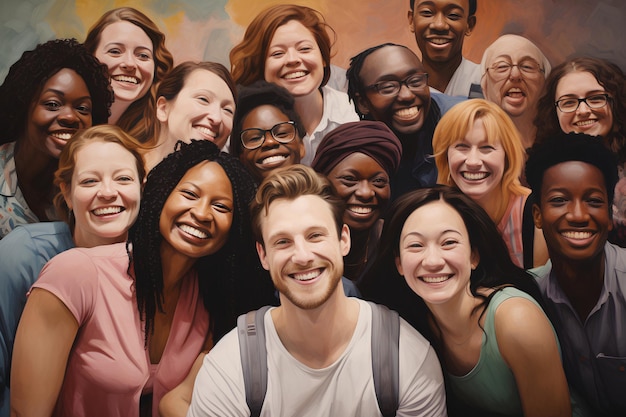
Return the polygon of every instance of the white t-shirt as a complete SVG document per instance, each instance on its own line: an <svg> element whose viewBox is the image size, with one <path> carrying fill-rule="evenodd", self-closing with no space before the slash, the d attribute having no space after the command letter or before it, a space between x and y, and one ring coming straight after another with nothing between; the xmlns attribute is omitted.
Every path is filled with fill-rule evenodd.
<svg viewBox="0 0 626 417"><path fill-rule="evenodd" d="M460 64L457 68L443 93L450 96L462 96L468 99L472 84L480 86L481 82L482 72L480 64L475 63L464 58L463 57ZM431 92L440 92L432 87Z"/></svg>
<svg viewBox="0 0 626 417"><path fill-rule="evenodd" d="M265 400L261 412L261 417L293 416L304 417L353 416L357 417L381 416L376 397L371 367L371 308L365 301L357 300L360 305L359 319L351 341L343 354L331 365L323 369L312 369L297 361L283 346L277 334L269 310L264 317L268 358L268 383ZM226 335L209 353L205 358L194 385L193 396L187 417L212 416L250 416L250 411L246 404L244 383L239 348L238 335L236 329ZM402 319L400 328L399 371L400 405L396 416L447 416L442 372L437 357L429 343Z"/></svg>
<svg viewBox="0 0 626 417"><path fill-rule="evenodd" d="M325 135L337 127L345 123L359 121L359 117L347 94L341 91L336 90L328 86L323 86L321 89L323 96L323 113L320 122L313 132L309 136L308 134L303 137L303 142L305 146L305 155L300 162L305 165L310 166L314 158L316 150Z"/></svg>

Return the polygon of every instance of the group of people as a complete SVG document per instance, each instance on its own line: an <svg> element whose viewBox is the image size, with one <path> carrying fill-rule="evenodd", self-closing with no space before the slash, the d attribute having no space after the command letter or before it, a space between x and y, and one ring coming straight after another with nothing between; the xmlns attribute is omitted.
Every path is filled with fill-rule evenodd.
<svg viewBox="0 0 626 417"><path fill-rule="evenodd" d="M422 57L403 45L382 42L355 55L344 74L331 64L333 33L321 13L309 7L289 4L271 6L255 17L230 53L230 69L215 62L175 62L162 33L150 18L132 7L108 10L90 29L83 44L73 39L52 40L22 54L0 86L0 119L7 128L0 151L0 416L247 416L251 415L454 416L616 416L626 414L626 275L626 85L623 71L610 61L580 56L552 66L540 49L526 37L506 33L486 48L480 64L462 57L463 40L480 26L476 0L410 0L406 18ZM262 333L262 347L249 358L243 343ZM272 306L245 328L236 325L262 306ZM256 384L247 363L262 364L264 379ZM394 366L377 367L387 354ZM382 326L386 340L374 340Z"/></svg>

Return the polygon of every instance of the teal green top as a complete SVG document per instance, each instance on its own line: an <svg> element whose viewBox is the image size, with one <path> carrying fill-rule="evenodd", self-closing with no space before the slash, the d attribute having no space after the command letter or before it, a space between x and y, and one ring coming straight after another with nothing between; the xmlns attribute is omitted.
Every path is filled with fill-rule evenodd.
<svg viewBox="0 0 626 417"><path fill-rule="evenodd" d="M541 308L531 296L513 287L506 287L494 294L487 308L485 315L484 330L479 360L473 369L467 374L463 376L455 376L445 372L450 386L456 396L462 401L479 409L498 413L509 416L522 415L523 411L514 375L500 354L496 337L495 326L495 313L499 305L508 298L519 297L529 300Z"/></svg>

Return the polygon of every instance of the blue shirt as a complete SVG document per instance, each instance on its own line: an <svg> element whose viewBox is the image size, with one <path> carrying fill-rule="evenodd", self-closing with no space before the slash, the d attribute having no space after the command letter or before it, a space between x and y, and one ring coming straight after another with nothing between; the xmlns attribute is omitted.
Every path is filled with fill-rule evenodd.
<svg viewBox="0 0 626 417"><path fill-rule="evenodd" d="M0 241L0 393L0 417L9 416L9 389L10 367L14 340L16 331L26 300L26 295L32 285L38 277L43 266L54 256L75 246L68 225L63 222L43 222L24 225L17 227Z"/></svg>

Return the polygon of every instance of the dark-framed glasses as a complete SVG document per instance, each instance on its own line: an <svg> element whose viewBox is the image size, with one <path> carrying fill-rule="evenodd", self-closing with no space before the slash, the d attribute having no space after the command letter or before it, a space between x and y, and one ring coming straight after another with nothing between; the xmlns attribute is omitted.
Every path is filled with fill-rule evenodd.
<svg viewBox="0 0 626 417"><path fill-rule="evenodd" d="M565 113L569 113L574 112L579 108L581 102L584 102L589 108L594 109L601 108L605 106L611 98L608 94L595 94L584 98L576 98L572 97L564 98L556 101L555 104L560 111Z"/></svg>
<svg viewBox="0 0 626 417"><path fill-rule="evenodd" d="M517 67L520 73L527 78L536 78L540 73L544 73L545 71L540 65L540 64L533 60L525 60L516 64L506 61L499 61L495 63L487 69L495 80L508 78L511 72L513 67Z"/></svg>
<svg viewBox="0 0 626 417"><path fill-rule="evenodd" d="M376 90L378 94L385 96L394 96L398 94L402 85L406 85L411 91L418 91L427 86L428 74L426 73L416 73L403 80L393 80L383 81L364 87L368 90Z"/></svg>
<svg viewBox="0 0 626 417"><path fill-rule="evenodd" d="M240 138L243 146L247 149L251 150L259 148L265 142L266 134L269 132L274 139L281 144L285 144L291 142L295 137L296 131L295 124L292 120L286 122L282 122L275 125L270 129L251 128L243 130L240 135Z"/></svg>

